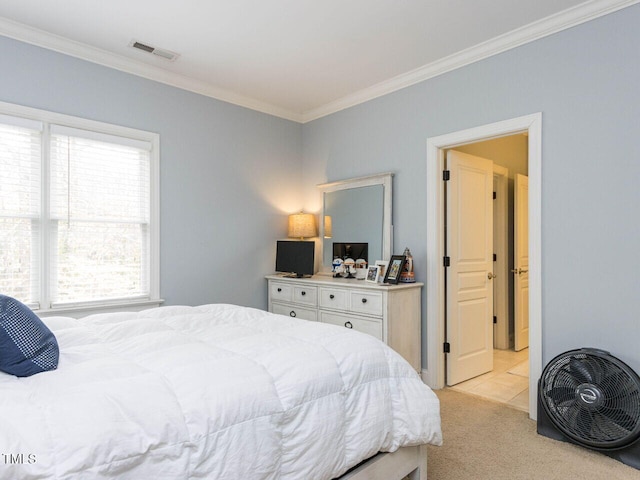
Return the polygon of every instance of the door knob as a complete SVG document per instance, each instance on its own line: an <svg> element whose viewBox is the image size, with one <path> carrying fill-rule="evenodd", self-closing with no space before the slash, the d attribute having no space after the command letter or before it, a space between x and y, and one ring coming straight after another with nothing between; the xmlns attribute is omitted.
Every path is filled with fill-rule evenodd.
<svg viewBox="0 0 640 480"><path fill-rule="evenodd" d="M487 275L487 278L490 280L496 277L498 275L491 273L493 272L489 272Z"/></svg>

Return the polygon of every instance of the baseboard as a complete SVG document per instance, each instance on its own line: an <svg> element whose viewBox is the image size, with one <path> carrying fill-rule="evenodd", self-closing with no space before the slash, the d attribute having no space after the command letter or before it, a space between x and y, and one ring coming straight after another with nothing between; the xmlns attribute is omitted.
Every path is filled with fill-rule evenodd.
<svg viewBox="0 0 640 480"><path fill-rule="evenodd" d="M434 390L438 388L435 379L431 378L430 373L428 370L423 368L421 371L421 378L423 382L424 383Z"/></svg>

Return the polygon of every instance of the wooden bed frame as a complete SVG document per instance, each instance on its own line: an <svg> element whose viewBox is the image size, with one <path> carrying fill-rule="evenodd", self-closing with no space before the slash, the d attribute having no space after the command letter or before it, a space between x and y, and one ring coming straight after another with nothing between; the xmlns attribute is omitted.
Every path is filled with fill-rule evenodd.
<svg viewBox="0 0 640 480"><path fill-rule="evenodd" d="M427 480L427 449L426 445L409 447L403 447L392 453L380 453L358 467L342 476L337 480L401 480L407 477L411 480Z"/></svg>

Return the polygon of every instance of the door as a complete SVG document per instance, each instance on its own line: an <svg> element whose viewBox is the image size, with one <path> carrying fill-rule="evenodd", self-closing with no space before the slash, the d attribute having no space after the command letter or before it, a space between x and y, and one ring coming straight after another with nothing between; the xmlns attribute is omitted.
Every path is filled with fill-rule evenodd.
<svg viewBox="0 0 640 480"><path fill-rule="evenodd" d="M514 268L512 272L514 276L514 313L515 317L514 328L514 349L519 351L529 346L529 256L528 239L529 235L528 228L528 177L517 173L515 182L514 197Z"/></svg>
<svg viewBox="0 0 640 480"><path fill-rule="evenodd" d="M447 154L447 168L450 173L446 186L446 250L450 265L446 271L446 334L450 347L446 360L447 385L452 385L493 370L493 218L493 161L451 150Z"/></svg>
<svg viewBox="0 0 640 480"><path fill-rule="evenodd" d="M510 349L509 324L510 324L509 305L509 283L510 279L509 266L510 262L509 223L509 201L508 197L509 183L509 172L507 168L494 164L493 168L494 182L493 219L494 271L493 287L494 291L494 349Z"/></svg>

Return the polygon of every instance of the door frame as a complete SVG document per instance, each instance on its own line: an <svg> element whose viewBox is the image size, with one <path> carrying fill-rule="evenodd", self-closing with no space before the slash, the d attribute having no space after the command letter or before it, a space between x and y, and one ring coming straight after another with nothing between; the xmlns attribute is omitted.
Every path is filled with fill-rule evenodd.
<svg viewBox="0 0 640 480"><path fill-rule="evenodd" d="M426 383L433 388L443 388L445 383L445 355L442 348L444 341L445 322L444 315L444 268L441 263L444 256L444 184L442 177L444 162L444 150L467 144L520 133L528 133L528 171L530 184L529 193L529 236L530 282L529 315L530 324L529 339L529 417L535 420L537 416L537 381L542 371L541 282L541 149L542 112L532 114L426 139L427 141L427 283L426 287L427 303L426 335L427 341L427 368L423 373Z"/></svg>

